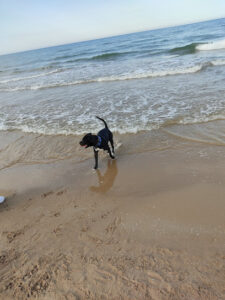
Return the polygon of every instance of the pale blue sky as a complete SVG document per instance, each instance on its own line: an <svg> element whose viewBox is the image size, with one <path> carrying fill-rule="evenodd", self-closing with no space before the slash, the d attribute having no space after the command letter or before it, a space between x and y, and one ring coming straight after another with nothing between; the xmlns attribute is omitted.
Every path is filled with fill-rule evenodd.
<svg viewBox="0 0 225 300"><path fill-rule="evenodd" d="M50 46L57 45L122 34L169 26L225 17L225 0L104 0L29 0L0 0L0 54L9 53Z"/></svg>

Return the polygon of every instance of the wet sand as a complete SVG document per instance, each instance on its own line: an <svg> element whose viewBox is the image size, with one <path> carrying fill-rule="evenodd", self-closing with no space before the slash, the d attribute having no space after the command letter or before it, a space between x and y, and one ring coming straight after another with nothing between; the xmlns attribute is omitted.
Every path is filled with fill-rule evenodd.
<svg viewBox="0 0 225 300"><path fill-rule="evenodd" d="M122 151L129 144L127 140L118 148L116 161L112 161L101 154L98 171L92 170L93 164L92 152L84 159L78 160L76 156L57 159L47 157L42 161L20 161L0 170L0 194L7 196L6 202L0 206L0 294L2 299L169 299L225 299L224 281L225 277L225 148L220 146L174 140L174 144L170 141L170 147L153 147L144 151ZM4 144L5 148L12 139L8 139Z"/></svg>

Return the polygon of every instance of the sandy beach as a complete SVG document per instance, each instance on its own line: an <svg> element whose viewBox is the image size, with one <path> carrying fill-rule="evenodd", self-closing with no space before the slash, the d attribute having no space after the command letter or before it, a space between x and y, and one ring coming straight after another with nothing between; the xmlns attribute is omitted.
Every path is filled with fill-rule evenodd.
<svg viewBox="0 0 225 300"><path fill-rule="evenodd" d="M44 152L41 142L43 137L12 132L2 134L0 185L0 194L6 196L7 200L0 207L0 299L7 299L191 299L225 299L224 281L225 277L225 166L224 158L225 150L223 146L205 144L176 138L171 136L161 140L161 144L157 145L152 134L150 141L151 148L141 143L144 133L135 136L135 144L133 135L116 137L117 145L117 158L114 162L105 155L100 155L99 170L93 171L93 155L91 150L84 151L77 148L79 152L72 153L72 148L77 146L79 138L63 137L48 138ZM46 149L51 143L59 153L59 145L66 147L66 156L48 154ZM31 138L36 151L28 151L24 148ZM18 146L21 142L21 154ZM6 148L8 155L4 154ZM134 143L136 148L131 148ZM13 146L17 151L13 152Z"/></svg>
<svg viewBox="0 0 225 300"><path fill-rule="evenodd" d="M1 6L3 31L0 53L0 276L0 300L75 300L225 300L225 67L225 20L221 4L210 6L206 3L193 6L189 0L188 6L169 3L166 8L158 1L159 5L137 1L130 3L91 3L72 1L48 3L48 1L5 1ZM86 133L98 134L104 127L106 122L114 137L116 160L111 160L107 153L99 153L99 170L93 170L94 160L93 149L81 147L79 143ZM153 21L158 19L162 24L153 27ZM98 146L102 147L106 142L98 139ZM210 15L217 10L219 15Z"/></svg>

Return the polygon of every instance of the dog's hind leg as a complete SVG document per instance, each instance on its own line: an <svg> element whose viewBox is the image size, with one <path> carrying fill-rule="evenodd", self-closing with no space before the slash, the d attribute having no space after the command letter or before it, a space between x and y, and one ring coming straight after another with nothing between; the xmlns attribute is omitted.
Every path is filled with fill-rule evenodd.
<svg viewBox="0 0 225 300"><path fill-rule="evenodd" d="M109 137L109 141L111 145L112 149L112 153L115 158L114 144L112 132L111 135Z"/></svg>
<svg viewBox="0 0 225 300"><path fill-rule="evenodd" d="M105 150L107 150L109 154L112 159L115 159L114 153L112 153L109 146L107 146L107 149Z"/></svg>

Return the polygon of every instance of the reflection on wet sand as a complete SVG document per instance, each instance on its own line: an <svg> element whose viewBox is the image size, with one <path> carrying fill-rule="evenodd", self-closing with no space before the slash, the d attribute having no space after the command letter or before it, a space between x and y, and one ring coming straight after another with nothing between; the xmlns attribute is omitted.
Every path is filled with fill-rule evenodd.
<svg viewBox="0 0 225 300"><path fill-rule="evenodd" d="M98 176L99 186L92 186L91 185L90 190L94 192L103 194L107 192L113 185L118 172L116 160L108 160L106 172L102 176L100 169L96 170L97 176Z"/></svg>

